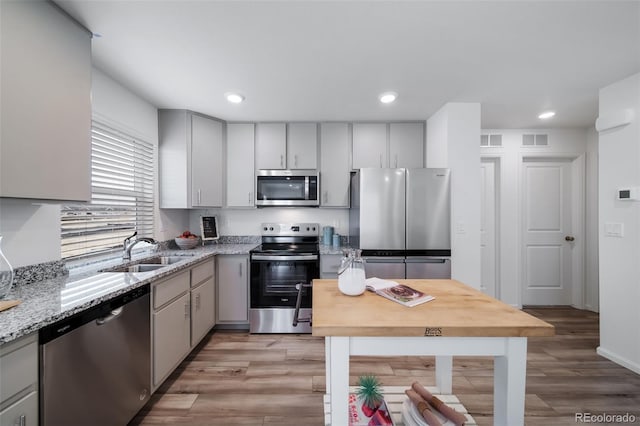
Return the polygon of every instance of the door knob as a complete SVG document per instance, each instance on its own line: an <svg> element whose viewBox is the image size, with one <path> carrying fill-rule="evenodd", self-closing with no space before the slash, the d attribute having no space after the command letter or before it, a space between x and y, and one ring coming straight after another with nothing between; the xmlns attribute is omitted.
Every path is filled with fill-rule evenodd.
<svg viewBox="0 0 640 426"><path fill-rule="evenodd" d="M571 242L572 242L576 239L572 236L565 236L565 240Z"/></svg>

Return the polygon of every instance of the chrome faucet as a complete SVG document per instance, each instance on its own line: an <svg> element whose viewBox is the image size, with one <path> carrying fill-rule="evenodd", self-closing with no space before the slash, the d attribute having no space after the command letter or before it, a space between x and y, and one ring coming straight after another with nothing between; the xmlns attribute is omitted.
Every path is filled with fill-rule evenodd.
<svg viewBox="0 0 640 426"><path fill-rule="evenodd" d="M136 238L134 241L130 241L137 236L137 231L132 235L124 239L123 246L123 257L122 255L123 260L127 261L131 259L131 250L137 243L142 242L146 242L152 244L158 244L153 238L145 237Z"/></svg>

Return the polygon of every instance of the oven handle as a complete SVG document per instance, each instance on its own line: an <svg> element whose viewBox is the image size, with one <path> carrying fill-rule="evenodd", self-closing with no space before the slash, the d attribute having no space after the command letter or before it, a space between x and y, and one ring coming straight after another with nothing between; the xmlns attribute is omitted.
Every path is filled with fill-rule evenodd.
<svg viewBox="0 0 640 426"><path fill-rule="evenodd" d="M296 303L292 325L295 327L300 323L304 323L308 322L311 327L312 325L312 319L310 314L309 318L299 318L299 314L302 298L303 287L311 288L312 284L303 283L299 283L294 286L298 292L297 295Z"/></svg>
<svg viewBox="0 0 640 426"><path fill-rule="evenodd" d="M254 254L251 258L252 260L267 261L284 261L307 260L317 260L319 256L314 254L292 255L293 256L285 255L260 255Z"/></svg>

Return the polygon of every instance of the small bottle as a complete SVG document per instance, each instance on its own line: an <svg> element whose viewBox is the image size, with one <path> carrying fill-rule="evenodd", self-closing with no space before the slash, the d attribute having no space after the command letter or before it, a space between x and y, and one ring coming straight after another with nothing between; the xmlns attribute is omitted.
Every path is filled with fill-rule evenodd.
<svg viewBox="0 0 640 426"><path fill-rule="evenodd" d="M340 246L340 235L338 234L333 234L333 248L339 248Z"/></svg>

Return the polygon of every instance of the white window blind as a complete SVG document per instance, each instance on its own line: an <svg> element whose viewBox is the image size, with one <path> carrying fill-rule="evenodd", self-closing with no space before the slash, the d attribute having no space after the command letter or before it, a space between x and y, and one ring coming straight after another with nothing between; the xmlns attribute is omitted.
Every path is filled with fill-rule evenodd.
<svg viewBox="0 0 640 426"><path fill-rule="evenodd" d="M91 189L92 195L90 204L63 205L61 209L61 250L62 258L67 258L95 254L121 248L123 240L137 231L139 236L151 237L153 233L154 179L154 148L152 144L133 137L94 120L92 124L92 151L91 158L92 176Z"/></svg>

